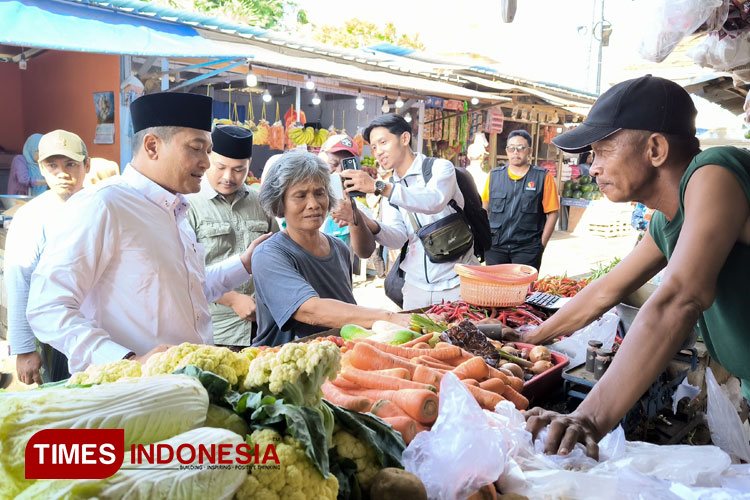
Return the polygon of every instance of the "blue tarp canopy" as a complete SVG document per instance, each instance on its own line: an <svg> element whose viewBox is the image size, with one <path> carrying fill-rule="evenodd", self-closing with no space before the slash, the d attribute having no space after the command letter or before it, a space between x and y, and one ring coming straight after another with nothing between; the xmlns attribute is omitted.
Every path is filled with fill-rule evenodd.
<svg viewBox="0 0 750 500"><path fill-rule="evenodd" d="M0 2L0 43L33 48L129 55L175 57L252 57L252 46L212 40L202 37L197 30L187 25L154 20L94 6L60 1L40 0L10 0Z"/></svg>

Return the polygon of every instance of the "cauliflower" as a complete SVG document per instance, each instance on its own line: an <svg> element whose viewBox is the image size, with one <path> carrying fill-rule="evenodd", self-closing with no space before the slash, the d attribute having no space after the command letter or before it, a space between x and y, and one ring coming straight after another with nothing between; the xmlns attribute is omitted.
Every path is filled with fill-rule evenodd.
<svg viewBox="0 0 750 500"><path fill-rule="evenodd" d="M137 361L124 359L100 365L91 365L87 367L85 371L76 373L71 376L66 385L78 385L110 383L125 377L141 377L141 364Z"/></svg>
<svg viewBox="0 0 750 500"><path fill-rule="evenodd" d="M363 490L368 491L373 479L380 470L378 463L377 457L372 447L357 438L345 430L337 430L333 435L333 446L335 447L339 457L351 459L357 464L357 471L356 476Z"/></svg>
<svg viewBox="0 0 750 500"><path fill-rule="evenodd" d="M326 379L334 380L340 367L340 350L335 344L329 341L308 344L300 343L287 343L276 352L262 352L251 362L248 374L242 388L247 391L255 391L267 389L269 393L283 398L287 403L300 406L318 407L321 403L322 393L320 388Z"/></svg>
<svg viewBox="0 0 750 500"><path fill-rule="evenodd" d="M263 454L268 444L273 444L280 463L280 470L272 468L253 468L235 495L236 500L252 499L257 500L335 500L338 495L338 480L331 474L328 479L324 478L305 454L304 447L290 436L281 437L277 432L269 429L262 429L251 433L250 442L258 445Z"/></svg>
<svg viewBox="0 0 750 500"><path fill-rule="evenodd" d="M212 372L224 378L233 386L238 385L246 374L250 365L250 359L245 355L235 353L224 347L184 343L150 357L143 370L145 375L153 375L161 373L170 373L187 366L195 366L203 370Z"/></svg>

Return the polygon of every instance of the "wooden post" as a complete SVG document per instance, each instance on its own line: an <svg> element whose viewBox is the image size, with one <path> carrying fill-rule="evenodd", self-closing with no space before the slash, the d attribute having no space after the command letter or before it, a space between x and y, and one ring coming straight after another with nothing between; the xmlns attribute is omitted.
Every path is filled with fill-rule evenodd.
<svg viewBox="0 0 750 500"><path fill-rule="evenodd" d="M490 133L490 137L489 144L490 148L489 155L489 164L490 170L497 167L496 161L497 157L497 133L492 132L494 133Z"/></svg>

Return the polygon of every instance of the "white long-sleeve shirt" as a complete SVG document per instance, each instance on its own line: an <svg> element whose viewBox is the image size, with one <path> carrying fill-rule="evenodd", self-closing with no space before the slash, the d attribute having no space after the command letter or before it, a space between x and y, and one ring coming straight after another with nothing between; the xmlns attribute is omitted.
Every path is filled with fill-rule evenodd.
<svg viewBox="0 0 750 500"><path fill-rule="evenodd" d="M455 263L479 264L471 248L460 260L437 264L431 262L425 253L423 246L416 235L409 217L409 212L413 213L421 226L437 221L455 212L448 204L453 198L460 208L464 208L464 198L457 184L454 166L448 160L436 159L432 167L432 176L429 182L425 183L422 173L422 165L425 155L418 154L402 179L394 172L392 192L388 200L383 199L381 231L375 237L377 242L391 249L400 249L407 240L409 242L407 254L400 267L405 273L405 280L416 287L430 291L439 291L449 289L458 285L460 281L454 270Z"/></svg>
<svg viewBox="0 0 750 500"><path fill-rule="evenodd" d="M46 243L49 229L54 227L63 215L64 203L51 191L47 191L20 207L13 218L6 238L4 258L4 282L7 290L8 328L8 338L11 356L36 351L36 339L26 317L26 313L31 277Z"/></svg>
<svg viewBox="0 0 750 500"><path fill-rule="evenodd" d="M237 255L205 269L204 253L185 217L189 204L182 195L170 193L128 165L122 175L78 193L67 202L65 223L60 225L50 239L32 276L27 318L37 338L68 355L70 372L83 370L90 364L99 364L121 359L131 350L141 356L159 344L214 343L208 304L250 277Z"/></svg>

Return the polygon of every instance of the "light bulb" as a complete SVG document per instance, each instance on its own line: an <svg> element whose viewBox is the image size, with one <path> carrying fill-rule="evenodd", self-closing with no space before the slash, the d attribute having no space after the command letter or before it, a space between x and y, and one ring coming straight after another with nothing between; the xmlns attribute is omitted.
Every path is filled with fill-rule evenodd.
<svg viewBox="0 0 750 500"><path fill-rule="evenodd" d="M404 116L405 121L409 123L411 123L412 119L411 115L412 114L408 113Z"/></svg>
<svg viewBox="0 0 750 500"><path fill-rule="evenodd" d="M363 111L364 109L364 104L357 104L356 107L357 111Z"/></svg>
<svg viewBox="0 0 750 500"><path fill-rule="evenodd" d="M315 87L315 83L309 75L305 83L305 87L309 90L313 90Z"/></svg>
<svg viewBox="0 0 750 500"><path fill-rule="evenodd" d="M385 98L382 106L381 109L383 113L388 113L390 109L390 106L388 102L387 98Z"/></svg>
<svg viewBox="0 0 750 500"><path fill-rule="evenodd" d="M472 97L470 103L473 105L477 105L479 103L479 99L476 97Z"/></svg>
<svg viewBox="0 0 750 500"><path fill-rule="evenodd" d="M401 98L399 93L395 102L395 106L397 109L402 107L404 106L404 102Z"/></svg>
<svg viewBox="0 0 750 500"><path fill-rule="evenodd" d="M272 97L267 88L264 92L262 98L262 100L265 102L270 102L272 99Z"/></svg>
<svg viewBox="0 0 750 500"><path fill-rule="evenodd" d="M25 56L26 55L22 53L21 56L21 58L18 64L20 70L26 70L27 68L27 61Z"/></svg>
<svg viewBox="0 0 750 500"><path fill-rule="evenodd" d="M315 92L311 100L312 104L316 106L321 104L321 100L317 92Z"/></svg>
<svg viewBox="0 0 750 500"><path fill-rule="evenodd" d="M256 76L253 72L251 68L250 68L248 73L246 77L246 83L248 87L253 87L257 86L258 82L258 80Z"/></svg>
<svg viewBox="0 0 750 500"><path fill-rule="evenodd" d="M355 100L356 105L359 106L363 106L365 101L361 94L361 89L358 93L357 97Z"/></svg>

